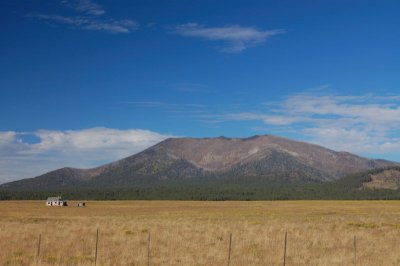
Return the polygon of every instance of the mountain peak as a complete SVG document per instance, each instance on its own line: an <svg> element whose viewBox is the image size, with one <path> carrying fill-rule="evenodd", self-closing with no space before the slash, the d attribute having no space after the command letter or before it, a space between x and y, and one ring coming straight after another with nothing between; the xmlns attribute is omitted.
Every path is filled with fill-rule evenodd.
<svg viewBox="0 0 400 266"><path fill-rule="evenodd" d="M365 171L371 169L393 166L398 164L381 160L371 160L345 152L337 152L320 146L271 135L257 135L247 138L230 138L226 137L206 138L169 138L151 147L144 151L121 160L95 168L86 170L69 168L63 168L35 178L13 182L3 185L3 187L13 188L57 188L74 185L97 186L130 186L144 183L165 182L169 180L195 180L199 182L203 180L224 179L228 180L235 179L252 179L280 180L280 182L318 182L337 179L349 174Z"/></svg>

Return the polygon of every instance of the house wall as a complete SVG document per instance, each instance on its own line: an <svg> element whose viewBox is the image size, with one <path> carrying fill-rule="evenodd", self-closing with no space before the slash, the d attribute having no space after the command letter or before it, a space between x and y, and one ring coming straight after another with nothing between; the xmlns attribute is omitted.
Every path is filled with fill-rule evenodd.
<svg viewBox="0 0 400 266"><path fill-rule="evenodd" d="M63 200L47 200L46 202L46 206L67 206L67 202Z"/></svg>
<svg viewBox="0 0 400 266"><path fill-rule="evenodd" d="M51 202L46 202L46 205L49 206L63 206L63 201L49 201Z"/></svg>

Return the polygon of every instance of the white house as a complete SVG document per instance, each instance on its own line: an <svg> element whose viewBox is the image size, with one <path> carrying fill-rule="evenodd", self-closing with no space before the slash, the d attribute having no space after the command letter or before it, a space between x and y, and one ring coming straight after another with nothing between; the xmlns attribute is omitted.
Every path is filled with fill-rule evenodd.
<svg viewBox="0 0 400 266"><path fill-rule="evenodd" d="M67 201L62 200L61 197L62 196L57 196L59 197L48 197L46 202L46 206L67 206Z"/></svg>

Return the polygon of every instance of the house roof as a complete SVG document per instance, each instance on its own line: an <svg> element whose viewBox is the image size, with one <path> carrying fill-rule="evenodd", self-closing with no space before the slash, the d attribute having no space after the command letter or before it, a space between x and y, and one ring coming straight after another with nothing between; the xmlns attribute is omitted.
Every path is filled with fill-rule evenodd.
<svg viewBox="0 0 400 266"><path fill-rule="evenodd" d="M47 201L60 201L61 199L61 197L49 197L48 196Z"/></svg>

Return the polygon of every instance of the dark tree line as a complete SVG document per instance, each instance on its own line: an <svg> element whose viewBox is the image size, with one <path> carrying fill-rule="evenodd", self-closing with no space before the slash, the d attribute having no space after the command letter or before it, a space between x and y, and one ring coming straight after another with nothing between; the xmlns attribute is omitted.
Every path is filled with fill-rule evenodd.
<svg viewBox="0 0 400 266"><path fill-rule="evenodd" d="M210 200L216 201L231 200L311 200L325 199L328 200L333 199L359 200L376 199L380 200L387 199L400 199L400 190L376 189L362 189L362 184L371 180L371 174L379 173L383 169L379 169L364 173L352 175L332 182L313 183L295 182L285 182L285 179L268 176L264 178L257 178L251 179L247 178L227 179L229 178L213 179L207 179L199 181L171 181L160 184L160 182L148 183L144 183L127 188L120 187L106 188L102 187L94 188L37 190L12 190L0 189L0 200L39 200L46 199L47 196L62 195L63 199L96 200Z"/></svg>

